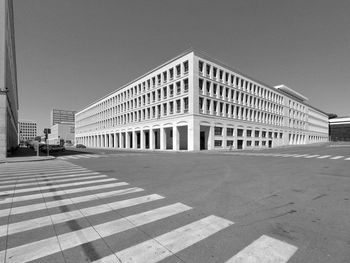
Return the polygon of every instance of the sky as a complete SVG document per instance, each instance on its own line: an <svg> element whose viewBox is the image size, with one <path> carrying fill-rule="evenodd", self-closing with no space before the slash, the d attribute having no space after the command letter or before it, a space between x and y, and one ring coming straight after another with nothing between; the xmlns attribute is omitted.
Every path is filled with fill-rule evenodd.
<svg viewBox="0 0 350 263"><path fill-rule="evenodd" d="M19 90L19 119L38 121L39 133L50 124L50 112L53 108L71 110L80 110L90 103L100 98L190 48L198 49L253 78L257 79L272 86L284 84L309 98L309 103L327 113L334 113L340 116L350 116L350 0L163 0L14 0L14 8L18 88Z"/></svg>

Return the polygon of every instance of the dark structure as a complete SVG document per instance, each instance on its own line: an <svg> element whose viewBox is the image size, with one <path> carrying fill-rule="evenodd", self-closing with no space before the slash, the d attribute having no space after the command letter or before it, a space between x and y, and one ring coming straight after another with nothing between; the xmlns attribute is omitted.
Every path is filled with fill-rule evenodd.
<svg viewBox="0 0 350 263"><path fill-rule="evenodd" d="M330 140L333 141L350 141L350 117L341 117L337 118L331 119L329 121L329 128Z"/></svg>

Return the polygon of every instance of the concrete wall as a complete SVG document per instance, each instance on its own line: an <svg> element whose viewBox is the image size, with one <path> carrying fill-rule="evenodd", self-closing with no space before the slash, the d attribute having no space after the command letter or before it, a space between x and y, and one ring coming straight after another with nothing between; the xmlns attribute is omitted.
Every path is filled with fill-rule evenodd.
<svg viewBox="0 0 350 263"><path fill-rule="evenodd" d="M17 82L16 59L13 20L13 13L12 0L0 0L0 98L0 129L1 133L0 138L0 158L6 157L7 151L16 147L18 143L18 99Z"/></svg>

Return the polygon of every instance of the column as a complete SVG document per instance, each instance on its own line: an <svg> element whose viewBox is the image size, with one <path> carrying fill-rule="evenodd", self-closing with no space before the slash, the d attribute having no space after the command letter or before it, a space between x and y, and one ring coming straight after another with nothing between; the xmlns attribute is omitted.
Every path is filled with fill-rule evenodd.
<svg viewBox="0 0 350 263"><path fill-rule="evenodd" d="M179 133L176 125L174 125L172 129L173 129L173 149L174 151L178 151L179 149Z"/></svg>
<svg viewBox="0 0 350 263"><path fill-rule="evenodd" d="M118 147L119 139L117 136L117 134L115 131L114 136L114 148L117 148Z"/></svg>
<svg viewBox="0 0 350 263"><path fill-rule="evenodd" d="M141 128L140 133L140 148L141 150L145 149L145 143L144 132Z"/></svg>
<svg viewBox="0 0 350 263"><path fill-rule="evenodd" d="M214 126L210 126L209 128L208 143L208 150L213 150L214 148Z"/></svg>
<svg viewBox="0 0 350 263"><path fill-rule="evenodd" d="M153 129L150 129L149 132L149 136L150 136L149 140L150 144L150 150L154 150L155 149L154 140L155 142L154 138L154 134Z"/></svg>
<svg viewBox="0 0 350 263"><path fill-rule="evenodd" d="M164 150L166 149L166 145L165 138L166 140L165 130L162 126L160 129L160 150Z"/></svg>
<svg viewBox="0 0 350 263"><path fill-rule="evenodd" d="M134 131L132 132L133 140L133 149L137 149L137 136L136 131Z"/></svg>

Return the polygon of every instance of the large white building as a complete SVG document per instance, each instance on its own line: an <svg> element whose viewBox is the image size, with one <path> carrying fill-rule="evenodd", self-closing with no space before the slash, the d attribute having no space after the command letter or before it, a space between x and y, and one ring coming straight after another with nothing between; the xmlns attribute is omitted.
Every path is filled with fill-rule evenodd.
<svg viewBox="0 0 350 263"><path fill-rule="evenodd" d="M59 144L62 139L65 143L74 143L75 137L75 124L71 122L61 122L51 126L51 132L48 136L49 144Z"/></svg>
<svg viewBox="0 0 350 263"><path fill-rule="evenodd" d="M250 149L287 145L323 142L328 140L328 116L323 112L309 105L305 96L283 85L272 87L245 75L212 58L201 52L189 50L89 105L76 114L76 143L81 143L91 147L162 150L187 150L191 151L205 149Z"/></svg>
<svg viewBox="0 0 350 263"><path fill-rule="evenodd" d="M21 141L34 140L37 135L37 123L33 121L28 121L22 120L18 122L19 130L19 140Z"/></svg>
<svg viewBox="0 0 350 263"><path fill-rule="evenodd" d="M67 110L53 109L52 110L50 114L51 126L64 122L69 122L74 123L75 121L75 117L76 111Z"/></svg>

